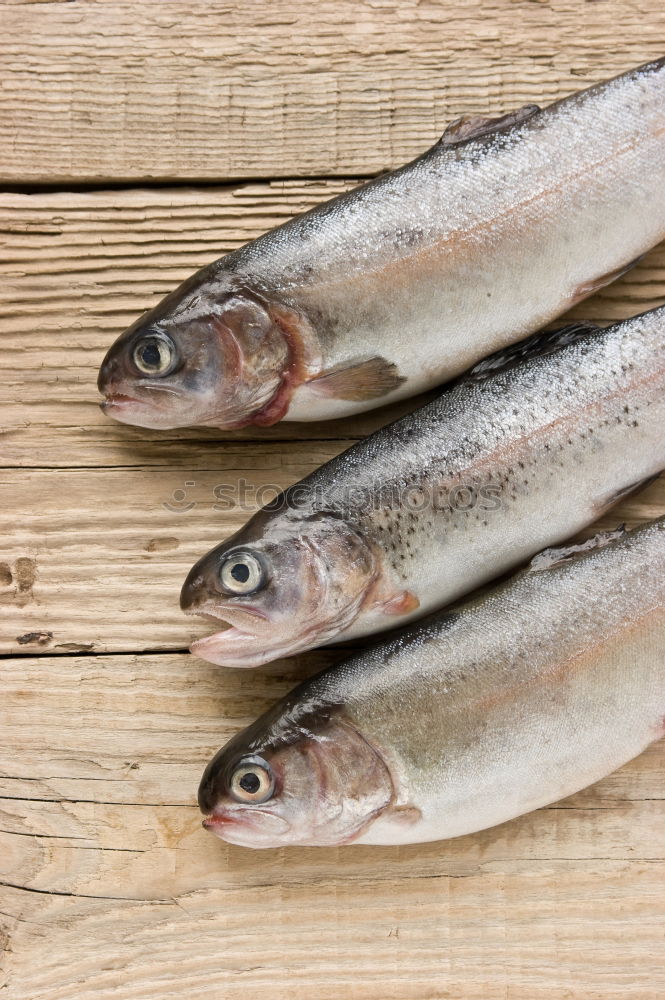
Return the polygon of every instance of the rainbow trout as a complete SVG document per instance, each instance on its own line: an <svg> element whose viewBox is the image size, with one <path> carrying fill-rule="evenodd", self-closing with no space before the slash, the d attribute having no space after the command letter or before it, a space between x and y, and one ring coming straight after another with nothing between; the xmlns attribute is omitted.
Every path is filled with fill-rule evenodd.
<svg viewBox="0 0 665 1000"><path fill-rule="evenodd" d="M622 273L636 259L665 236L665 62L663 58L541 109L532 104L498 119L464 118L451 124L437 144L413 162L307 212L200 270L139 320L111 346L98 377L105 412L123 422L156 429L203 425L225 428L272 424L282 419L307 421L352 414L429 389L461 373L481 358L524 337Z"/></svg>
<svg viewBox="0 0 665 1000"><path fill-rule="evenodd" d="M255 514L241 530L196 562L182 588L181 605L186 612L216 618L234 626L193 643L192 651L212 662L237 667L252 667L307 648L385 630L435 610L517 565L547 545L558 544L591 522L629 490L665 467L665 306L605 329L578 327L542 335L488 359L433 402L370 436L293 486Z"/></svg>
<svg viewBox="0 0 665 1000"><path fill-rule="evenodd" d="M450 838L490 827L574 793L618 768L663 734L665 697L665 518L618 538L599 537L590 552L587 545L541 554L527 571L451 614L442 613L305 682L217 753L204 773L198 794L206 828L231 843L258 848L290 845L401 844Z"/></svg>

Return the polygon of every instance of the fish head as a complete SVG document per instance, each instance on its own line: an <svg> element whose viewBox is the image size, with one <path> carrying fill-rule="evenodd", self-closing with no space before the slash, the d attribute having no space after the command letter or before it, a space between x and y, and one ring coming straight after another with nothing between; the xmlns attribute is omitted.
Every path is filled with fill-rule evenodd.
<svg viewBox="0 0 665 1000"><path fill-rule="evenodd" d="M267 848L293 845L328 846L353 842L394 800L394 787L390 772L380 752L367 742L354 726L346 723L342 711L325 712L323 719L315 710L299 714L296 705L294 714L272 727L268 713L222 748L206 767L198 792L199 807L205 816L203 827L230 844L256 848Z"/></svg>
<svg viewBox="0 0 665 1000"><path fill-rule="evenodd" d="M255 422L271 423L281 418L289 402L280 407L277 400L290 372L292 349L285 311L223 271L207 268L192 277L151 311L136 321L110 348L99 370L98 389L105 397L101 410L118 421L154 429L170 429L198 424L231 429Z"/></svg>
<svg viewBox="0 0 665 1000"><path fill-rule="evenodd" d="M194 565L183 585L180 604L184 612L220 620L231 627L193 642L191 652L213 663L234 667L254 667L326 642L344 631L356 618L376 575L374 552L361 534L342 519L329 514L303 516L296 512L270 520L264 509L233 537L210 551Z"/></svg>

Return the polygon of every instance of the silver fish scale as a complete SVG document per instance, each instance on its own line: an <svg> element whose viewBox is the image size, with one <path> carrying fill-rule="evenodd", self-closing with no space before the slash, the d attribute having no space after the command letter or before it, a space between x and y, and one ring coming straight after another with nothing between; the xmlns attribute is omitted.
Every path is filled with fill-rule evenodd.
<svg viewBox="0 0 665 1000"><path fill-rule="evenodd" d="M106 413L122 421L156 429L197 425L235 427L280 420L311 421L346 416L414 395L449 381L480 360L534 332L622 273L665 235L665 60L661 59L524 117L512 115L451 146L455 130L447 130L445 139L413 162L311 210L197 272L122 335L110 349L99 372ZM169 336L180 363L159 380L137 379L132 357L134 342L157 328ZM243 363L228 362L240 351Z"/></svg>
<svg viewBox="0 0 665 1000"><path fill-rule="evenodd" d="M665 307L602 332L587 334L552 354L534 358L479 381L463 382L430 404L366 439L312 474L298 486L307 488L309 500L301 507L315 511L335 510L351 523L358 525L386 554L392 566L404 578L443 535L461 546L470 533L485 533L488 547L510 522L523 521L527 498L544 510L553 479L569 484L571 503L597 483L599 500L612 494L612 474L593 463L613 453L621 465L629 466L632 449L641 448L665 418ZM470 499L463 490L457 507L449 499L457 487L494 488L500 507L498 511L476 503L471 511L462 509ZM418 502L418 492L430 499L422 510ZM657 463L665 464L665 446L661 445L662 456L654 456Z"/></svg>
<svg viewBox="0 0 665 1000"><path fill-rule="evenodd" d="M399 802L417 807L422 816L411 828L392 824L389 815L369 828L363 840L368 843L399 843L453 836L489 826L578 790L637 754L663 731L665 628L665 519L610 545L541 572L527 572L450 616L442 615L351 660L312 683L302 694L325 714L325 705L333 704L390 763Z"/></svg>
<svg viewBox="0 0 665 1000"><path fill-rule="evenodd" d="M271 723L257 738L253 748L259 750L282 738L281 733L298 734L303 718L327 717L331 711L341 710L369 738L382 731L386 742L420 767L425 763L428 746L440 753L431 726L455 711L464 712L471 700L502 688L513 689L542 671L554 671L658 612L665 617L665 519L661 519L609 544L540 571L527 570L452 612L439 612L306 682L270 713ZM414 738L414 722L424 719L423 743ZM409 720L403 730L394 723L399 716Z"/></svg>
<svg viewBox="0 0 665 1000"><path fill-rule="evenodd" d="M241 840L250 846L278 846L292 842L316 844L344 843L405 844L458 836L495 825L573 793L613 771L664 734L665 693L665 519L571 555L568 547L557 562L540 558L524 572L450 613L441 612L303 683L218 753L204 776L206 809L230 806L219 796L220 780L242 753L258 753L271 762L275 753L288 795L260 806L283 817L275 834L272 823L263 833L255 818ZM314 758L308 781L288 782L298 763ZM356 747L363 749L362 763L354 761Z"/></svg>
<svg viewBox="0 0 665 1000"><path fill-rule="evenodd" d="M451 148L440 144L402 168L317 207L220 260L218 270L236 273L267 295L275 295L310 317L324 346L324 363L334 365L369 350L389 357L408 378L426 370L441 353L442 336L453 351L466 352L467 363L513 338L505 337L511 324L525 333L535 326L521 314L537 301L541 323L561 309L552 307L553 295L562 302L559 281L574 295L576 287L638 254L649 227L655 227L652 244L665 230L655 199L665 180L662 134L665 124L665 65L662 60L553 105L512 128ZM619 234L626 244L620 260L611 247L619 244ZM473 341L484 331L483 350L473 350ZM640 224L641 234L631 232L631 222Z"/></svg>
<svg viewBox="0 0 665 1000"><path fill-rule="evenodd" d="M664 70L662 59L593 89L554 104L513 128L452 149L439 143L407 165L310 210L221 259L222 266L262 282L264 289L282 289L334 279L330 270L340 266L348 279L350 264L364 274L369 259L382 256L387 242L390 250L408 258L415 247L433 240L448 240L473 230L479 221L479 197L484 191L492 209L483 216L484 220L499 219L519 201L535 199L553 186L553 141L556 136L557 159L565 173L590 171L616 150L641 137L644 129L637 113L651 114L656 97L651 78ZM599 130L599 141L595 143L588 128L593 122ZM354 257L349 261L349 247L354 246Z"/></svg>
<svg viewBox="0 0 665 1000"><path fill-rule="evenodd" d="M555 672L562 664L571 663L657 612L665 616L665 521L661 521L621 543L541 573L525 573L460 613L415 630L415 634L398 641L373 660L371 654L346 675L347 684L354 679L345 696L346 708L354 719L359 709L365 726L374 727L367 716L374 714L379 727L394 709L396 698L410 719L423 719L422 741L405 734L399 751L416 766L422 767L432 743L431 728L438 714L440 720L469 709L470 701L509 692L541 672ZM602 704L602 691L595 692L597 705Z"/></svg>

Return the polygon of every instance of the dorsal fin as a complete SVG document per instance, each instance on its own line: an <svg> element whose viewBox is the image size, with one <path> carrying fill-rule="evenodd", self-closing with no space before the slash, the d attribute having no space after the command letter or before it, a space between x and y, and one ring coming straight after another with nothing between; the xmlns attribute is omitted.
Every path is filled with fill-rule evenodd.
<svg viewBox="0 0 665 1000"><path fill-rule="evenodd" d="M504 130L521 123L541 110L539 106L534 104L526 104L518 109L495 118L484 116L463 116L451 122L446 128L437 144L446 147L456 146L479 138L489 134Z"/></svg>
<svg viewBox="0 0 665 1000"><path fill-rule="evenodd" d="M601 330L597 325L587 322L581 322L554 330L537 332L524 340L494 353L482 360L461 377L461 381L479 381L487 377L516 366L529 359L550 354L586 335Z"/></svg>
<svg viewBox="0 0 665 1000"><path fill-rule="evenodd" d="M528 567L528 572L541 572L563 563L568 562L577 557L594 550L599 549L623 537L627 533L624 523L612 531L600 532L591 538L582 543L547 548L534 556Z"/></svg>

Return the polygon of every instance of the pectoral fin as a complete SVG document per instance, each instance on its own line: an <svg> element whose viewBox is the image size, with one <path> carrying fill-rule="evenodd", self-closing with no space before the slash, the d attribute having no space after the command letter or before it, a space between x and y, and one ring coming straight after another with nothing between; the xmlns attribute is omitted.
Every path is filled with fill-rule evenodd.
<svg viewBox="0 0 665 1000"><path fill-rule="evenodd" d="M437 145L441 145L445 147L456 146L492 133L500 131L521 123L541 110L539 106L534 104L527 104L516 110L495 118L480 116L463 116L455 120L448 125Z"/></svg>
<svg viewBox="0 0 665 1000"><path fill-rule="evenodd" d="M421 810L415 806L407 804L395 806L390 810L389 815L391 819L407 826L413 825L421 820L422 816Z"/></svg>
<svg viewBox="0 0 665 1000"><path fill-rule="evenodd" d="M375 399L388 394L404 382L404 377L400 376L395 365L380 357L373 357L364 361L324 372L307 383L311 390L320 395L344 400L359 401Z"/></svg>
<svg viewBox="0 0 665 1000"><path fill-rule="evenodd" d="M399 616L413 612L419 607L420 603L418 598L412 593L406 590L397 593L383 603L382 609L386 614L394 616Z"/></svg>

